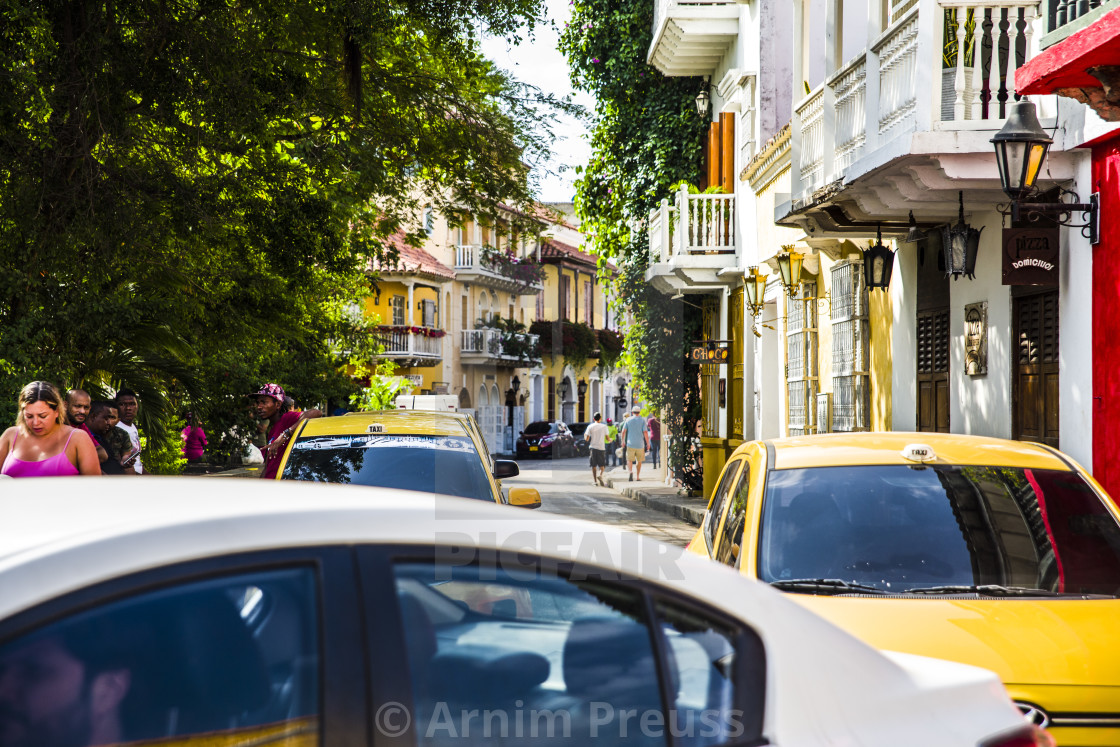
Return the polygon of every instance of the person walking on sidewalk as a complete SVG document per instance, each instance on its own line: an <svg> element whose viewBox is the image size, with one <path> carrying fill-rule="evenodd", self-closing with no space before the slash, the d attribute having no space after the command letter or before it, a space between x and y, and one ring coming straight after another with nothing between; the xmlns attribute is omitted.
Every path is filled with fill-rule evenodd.
<svg viewBox="0 0 1120 747"><path fill-rule="evenodd" d="M632 408L632 414L622 425L619 433L625 447L626 457L630 474L629 481L640 480L640 473L646 450L649 444L649 435L645 420L640 414L640 407L636 406Z"/></svg>
<svg viewBox="0 0 1120 747"><path fill-rule="evenodd" d="M590 465L594 482L601 486L605 486L602 475L605 471L607 456L607 446L606 441L608 433L608 427L601 422L602 417L601 413L596 412L593 417L594 422L587 427L584 438L589 444Z"/></svg>
<svg viewBox="0 0 1120 747"><path fill-rule="evenodd" d="M653 467L658 468L660 464L661 423L654 413L647 419L647 425L649 433L650 451Z"/></svg>
<svg viewBox="0 0 1120 747"><path fill-rule="evenodd" d="M617 451L619 446L618 435L618 428L609 417L607 423L608 434L606 444L607 466L617 466L619 462Z"/></svg>

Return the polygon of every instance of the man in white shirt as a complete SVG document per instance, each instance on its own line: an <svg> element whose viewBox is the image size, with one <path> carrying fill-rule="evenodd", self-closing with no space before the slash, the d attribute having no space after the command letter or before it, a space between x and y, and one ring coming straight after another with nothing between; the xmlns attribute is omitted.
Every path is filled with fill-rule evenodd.
<svg viewBox="0 0 1120 747"><path fill-rule="evenodd" d="M606 461L606 441L608 434L608 427L601 422L601 413L596 412L593 417L593 422L586 428L584 437L589 443L590 464L594 482L601 486L605 486L602 476L605 471Z"/></svg>
<svg viewBox="0 0 1120 747"><path fill-rule="evenodd" d="M137 454L133 466L137 475L144 474L140 456L141 444L135 419L138 411L138 399L134 391L130 389L122 389L117 392L116 400L119 417L119 421L116 427L125 431L128 435L134 449Z"/></svg>

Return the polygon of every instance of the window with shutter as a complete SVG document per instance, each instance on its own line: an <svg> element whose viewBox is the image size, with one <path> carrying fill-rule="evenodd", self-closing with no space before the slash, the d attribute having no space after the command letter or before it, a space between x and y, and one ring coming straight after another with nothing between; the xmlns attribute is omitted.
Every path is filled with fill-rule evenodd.
<svg viewBox="0 0 1120 747"><path fill-rule="evenodd" d="M422 326L427 327L434 327L437 325L436 318L436 302L433 300L424 300L421 302L422 316Z"/></svg>
<svg viewBox="0 0 1120 747"><path fill-rule="evenodd" d="M401 326L406 324L406 296L394 295L392 298L392 324L396 326Z"/></svg>
<svg viewBox="0 0 1120 747"><path fill-rule="evenodd" d="M815 432L815 403L818 386L816 283L803 283L797 297L787 300L787 378L788 431L791 436L809 434Z"/></svg>
<svg viewBox="0 0 1120 747"><path fill-rule="evenodd" d="M870 331L867 316L868 299L860 261L840 262L833 267L831 296L832 338L833 411L832 428L833 432L865 431L870 429L869 341Z"/></svg>

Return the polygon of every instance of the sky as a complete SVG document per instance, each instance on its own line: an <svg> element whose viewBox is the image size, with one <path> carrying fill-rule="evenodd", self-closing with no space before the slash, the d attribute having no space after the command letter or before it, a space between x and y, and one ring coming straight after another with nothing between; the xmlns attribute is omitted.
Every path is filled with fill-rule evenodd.
<svg viewBox="0 0 1120 747"><path fill-rule="evenodd" d="M572 91L566 59L557 48L558 29L562 29L570 14L569 0L546 0L548 16L552 24L538 27L532 40L523 40L518 46L511 46L501 40L487 38L483 39L483 52L491 60L520 79L558 97L573 93L574 101L590 110L594 107L594 100L589 94ZM574 118L553 114L558 119L553 129L557 140L553 143L554 159L549 165L550 174L538 174L541 202L570 202L574 195L575 166L590 161L591 149L586 137L587 127Z"/></svg>

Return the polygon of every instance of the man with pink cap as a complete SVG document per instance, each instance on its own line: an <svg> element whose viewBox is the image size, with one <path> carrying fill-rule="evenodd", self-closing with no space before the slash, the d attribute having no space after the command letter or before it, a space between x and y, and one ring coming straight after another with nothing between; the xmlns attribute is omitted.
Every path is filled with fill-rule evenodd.
<svg viewBox="0 0 1120 747"><path fill-rule="evenodd" d="M267 444L262 451L265 458L265 464L260 476L264 479L274 479L276 474L289 438L300 420L321 417L322 413L317 409L302 411L286 410L285 405L285 391L279 384L267 383L256 392L246 395L254 400L258 420L268 420Z"/></svg>

